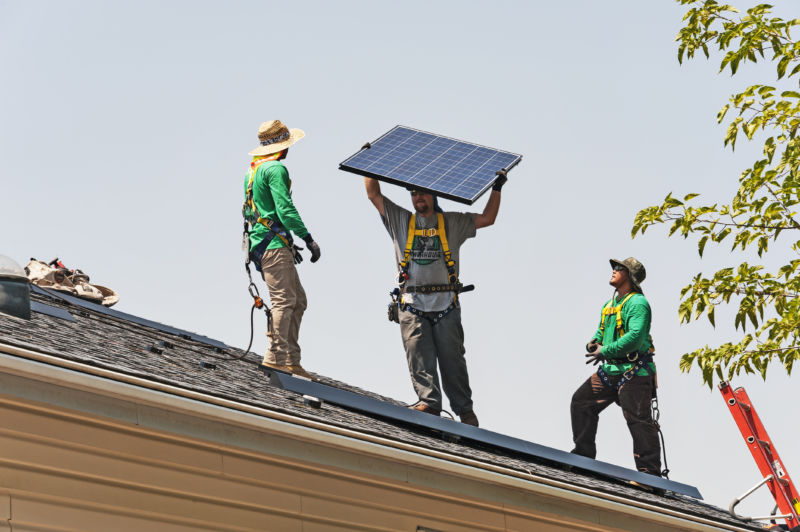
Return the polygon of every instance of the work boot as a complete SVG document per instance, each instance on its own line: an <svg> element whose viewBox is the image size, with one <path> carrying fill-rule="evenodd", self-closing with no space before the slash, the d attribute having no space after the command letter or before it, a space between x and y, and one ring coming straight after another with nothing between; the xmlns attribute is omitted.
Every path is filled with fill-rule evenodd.
<svg viewBox="0 0 800 532"><path fill-rule="evenodd" d="M305 378L314 381L318 380L310 374L299 364L295 365L286 365L271 363L266 361L262 361L262 365L282 372L287 373Z"/></svg>
<svg viewBox="0 0 800 532"><path fill-rule="evenodd" d="M430 414L436 416L440 416L442 410L430 406L423 402L419 401L419 402L409 406L410 409Z"/></svg>
<svg viewBox="0 0 800 532"><path fill-rule="evenodd" d="M478 419L474 411L470 411L463 413L459 416L462 423L478 427L479 425Z"/></svg>
<svg viewBox="0 0 800 532"><path fill-rule="evenodd" d="M293 375L299 376L313 381L317 381L318 379L309 373L299 364L295 365L290 365L286 366Z"/></svg>

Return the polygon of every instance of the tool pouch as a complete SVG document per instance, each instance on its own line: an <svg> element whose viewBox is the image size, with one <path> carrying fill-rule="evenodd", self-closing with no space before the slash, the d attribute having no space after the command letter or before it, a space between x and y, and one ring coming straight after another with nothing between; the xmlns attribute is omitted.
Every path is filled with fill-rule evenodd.
<svg viewBox="0 0 800 532"><path fill-rule="evenodd" d="M399 324L399 307L397 303L393 301L388 306L387 312L388 314L388 320Z"/></svg>

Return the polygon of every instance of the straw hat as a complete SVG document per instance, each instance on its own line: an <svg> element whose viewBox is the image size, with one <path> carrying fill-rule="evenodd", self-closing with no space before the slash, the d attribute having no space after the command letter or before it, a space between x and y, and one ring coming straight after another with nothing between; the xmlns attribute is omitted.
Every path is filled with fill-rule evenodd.
<svg viewBox="0 0 800 532"><path fill-rule="evenodd" d="M609 261L612 267L617 266L621 266L627 269L632 284L634 289L639 292L642 292L641 283L645 280L646 274L645 267L638 260L633 257L630 257L624 260L610 259Z"/></svg>
<svg viewBox="0 0 800 532"><path fill-rule="evenodd" d="M255 156L275 153L287 148L305 136L303 131L295 128L290 130L279 120L270 121L262 123L258 131L260 146L248 153Z"/></svg>

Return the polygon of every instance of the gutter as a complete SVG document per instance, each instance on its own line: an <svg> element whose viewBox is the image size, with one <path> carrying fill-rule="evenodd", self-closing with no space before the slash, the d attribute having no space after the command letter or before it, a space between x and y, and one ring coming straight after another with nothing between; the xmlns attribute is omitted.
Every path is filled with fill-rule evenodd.
<svg viewBox="0 0 800 532"><path fill-rule="evenodd" d="M751 532L755 529L723 523L656 505L545 477L450 454L286 414L116 372L61 358L57 355L0 343L0 352L11 356L0 356L0 372L111 397L127 399L173 411L180 411L229 424L233 422L248 429L270 432L344 450L360 452L454 475L581 504L608 509L659 523L665 526L694 530L725 530L737 532ZM192 402L199 402L246 414L233 418L230 413L202 407ZM113 382L131 385L121 387Z"/></svg>

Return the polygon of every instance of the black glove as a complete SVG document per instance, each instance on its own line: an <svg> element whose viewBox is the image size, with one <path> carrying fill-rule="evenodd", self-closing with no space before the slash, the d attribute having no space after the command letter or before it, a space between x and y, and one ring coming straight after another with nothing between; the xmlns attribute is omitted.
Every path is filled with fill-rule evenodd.
<svg viewBox="0 0 800 532"><path fill-rule="evenodd" d="M508 181L507 174L507 170L503 169L496 172L499 177L495 182L492 188L496 191L500 192L503 185Z"/></svg>
<svg viewBox="0 0 800 532"><path fill-rule="evenodd" d="M314 263L318 261L321 255L321 251L319 246L313 239L310 233L303 238L306 243L310 252L311 252L311 257L310 262Z"/></svg>
<svg viewBox="0 0 800 532"><path fill-rule="evenodd" d="M584 355L587 359L585 364L591 364L596 365L600 363L605 362L605 358L602 354L598 353L588 353Z"/></svg>
<svg viewBox="0 0 800 532"><path fill-rule="evenodd" d="M600 344L593 338L586 346L587 354L585 354L586 359L586 364L590 364L596 365L600 363L605 361L605 357L602 354L602 344Z"/></svg>
<svg viewBox="0 0 800 532"><path fill-rule="evenodd" d="M297 244L292 244L291 249L293 255L293 259L295 264L300 264L303 260L303 258L300 252L300 251L304 249L305 248L295 245Z"/></svg>

